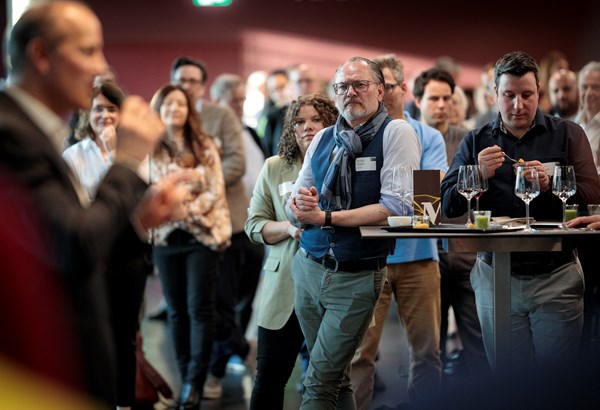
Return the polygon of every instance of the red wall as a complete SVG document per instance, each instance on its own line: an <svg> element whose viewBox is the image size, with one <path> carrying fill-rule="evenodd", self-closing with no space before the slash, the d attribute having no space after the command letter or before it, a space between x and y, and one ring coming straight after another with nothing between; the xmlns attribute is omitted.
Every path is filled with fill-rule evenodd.
<svg viewBox="0 0 600 410"><path fill-rule="evenodd" d="M383 52L396 52L406 63L407 77L429 66L434 59L442 55L453 56L463 67L462 85L470 86L478 81L478 70L486 63L493 62L507 51L521 49L540 59L551 50L558 49L565 53L576 70L592 59L600 60L600 3L596 0L572 0L560 6L550 6L543 2L521 0L517 5L468 0L451 2L441 5L437 2L388 0L233 0L232 6L217 8L197 8L192 5L192 0L88 0L88 4L98 13L105 30L106 53L124 88L149 98L160 85L168 80L170 63L179 54L187 54L204 60L208 65L210 78L226 71L246 75L258 68L268 70L299 62L314 64L328 78L339 63L349 56L359 54L370 57ZM3 21L4 6L0 12L0 20Z"/></svg>
<svg viewBox="0 0 600 410"><path fill-rule="evenodd" d="M317 66L323 75L329 78L338 64L351 55L361 54L368 57L384 52L395 52L406 61L407 77L428 67L434 59L442 55L451 55L463 65L462 85L470 86L477 82L479 70L486 63L493 62L506 52L519 49L528 52L539 60L551 50L558 49L566 53L575 70L591 59L600 59L600 36L598 2L593 0L572 0L558 8L544 7L538 2L519 1L518 6L467 0L440 5L436 2L402 2L398 0L234 0L231 7L206 9L193 7L191 0L148 1L90 0L89 4L96 10L105 27L106 52L122 83L128 90L149 97L168 77L170 63L177 55L186 54L205 60L212 78L225 71L247 75L253 70L279 68L293 63L306 62Z"/></svg>

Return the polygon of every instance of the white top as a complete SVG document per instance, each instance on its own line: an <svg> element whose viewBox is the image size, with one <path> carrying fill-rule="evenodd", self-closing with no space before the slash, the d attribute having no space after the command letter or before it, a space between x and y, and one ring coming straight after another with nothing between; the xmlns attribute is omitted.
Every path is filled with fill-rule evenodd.
<svg viewBox="0 0 600 410"><path fill-rule="evenodd" d="M257 145L252 136L245 126L242 130L242 137L245 145L246 161L246 168L245 173L242 179L249 198L252 197L254 187L263 166L265 159L263 152Z"/></svg>
<svg viewBox="0 0 600 410"><path fill-rule="evenodd" d="M380 171L381 191L380 204L397 215L401 213L400 203L392 193L392 170L394 166L408 166L415 170L419 169L422 148L414 130L405 120L398 119L389 122L383 133L383 152L384 158L382 167ZM292 196L296 195L300 187L310 187L315 185L314 177L312 173L311 160L322 136L325 129L318 132L309 146L305 156L302 168L293 188ZM334 155L338 148L334 147L332 155Z"/></svg>
<svg viewBox="0 0 600 410"><path fill-rule="evenodd" d="M112 164L112 154L105 158L102 153L99 147L91 137L86 138L68 147L62 154L63 158L74 171L78 179L80 184L85 190L92 201L95 197L96 192L99 184ZM140 164L138 170L138 174L144 181L149 182L149 161L147 156Z"/></svg>
<svg viewBox="0 0 600 410"><path fill-rule="evenodd" d="M576 116L575 120L584 130L587 136L588 140L590 144L596 167L600 172L600 111L590 120L586 122L582 111Z"/></svg>
<svg viewBox="0 0 600 410"><path fill-rule="evenodd" d="M70 166L74 171L77 176L82 187L86 190L90 199L94 198L99 184L111 165L110 158L104 158L100 149L92 138L88 137L67 148L62 154L63 158Z"/></svg>

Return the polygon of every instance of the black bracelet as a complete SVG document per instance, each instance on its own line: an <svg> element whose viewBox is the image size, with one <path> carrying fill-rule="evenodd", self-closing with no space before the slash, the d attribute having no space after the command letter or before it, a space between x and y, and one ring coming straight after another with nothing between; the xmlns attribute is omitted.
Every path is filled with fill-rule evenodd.
<svg viewBox="0 0 600 410"><path fill-rule="evenodd" d="M333 212L329 210L325 210L325 222L323 226L326 227L331 227L332 225L332 217L331 212Z"/></svg>

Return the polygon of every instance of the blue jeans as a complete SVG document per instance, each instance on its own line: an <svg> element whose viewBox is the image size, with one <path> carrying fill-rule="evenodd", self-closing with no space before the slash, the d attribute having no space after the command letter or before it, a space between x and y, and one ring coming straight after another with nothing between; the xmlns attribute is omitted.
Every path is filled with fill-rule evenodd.
<svg viewBox="0 0 600 410"><path fill-rule="evenodd" d="M216 284L219 267L219 255L195 240L188 234L182 231L176 231L170 237L168 247L158 246L154 248L154 261L159 273L164 295L167 302L167 312L174 343L177 360L183 383L189 383L201 390L206 378L215 332L215 302Z"/></svg>
<svg viewBox="0 0 600 410"><path fill-rule="evenodd" d="M380 294L385 280L387 269L352 272L334 272L306 257L302 249L298 249L292 263L292 275L296 291L295 309L310 352L310 363L306 374L301 409L306 410L342 409L351 410L356 408L350 377L351 361L371 321L375 305Z"/></svg>

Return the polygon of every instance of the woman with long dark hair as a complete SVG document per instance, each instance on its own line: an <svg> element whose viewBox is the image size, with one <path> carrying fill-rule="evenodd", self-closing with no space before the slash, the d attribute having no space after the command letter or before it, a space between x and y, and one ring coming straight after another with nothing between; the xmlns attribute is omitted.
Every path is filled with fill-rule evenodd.
<svg viewBox="0 0 600 410"><path fill-rule="evenodd" d="M152 101L153 109L157 111L167 128L167 134L152 158L150 179L154 182L166 177L173 172L184 170L193 171L192 196L187 204L189 214L184 220L165 224L153 231L153 255L167 303L168 322L172 332L178 365L183 385L176 405L179 410L200 408L203 386L206 379L215 331L215 298L220 253L228 246L231 235L230 215L225 196L225 189L219 153L211 137L202 130L200 121L187 94L180 86L166 85L157 91Z"/></svg>

